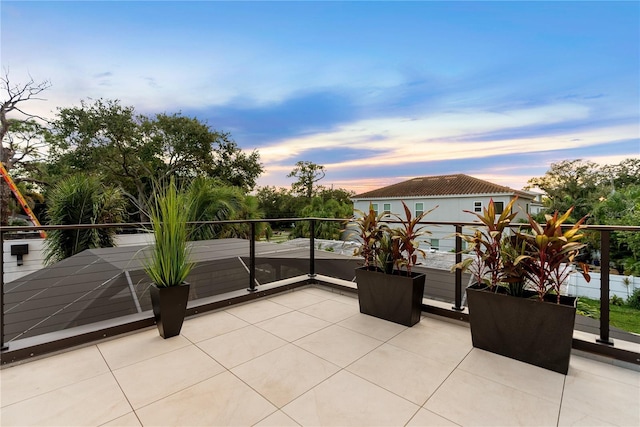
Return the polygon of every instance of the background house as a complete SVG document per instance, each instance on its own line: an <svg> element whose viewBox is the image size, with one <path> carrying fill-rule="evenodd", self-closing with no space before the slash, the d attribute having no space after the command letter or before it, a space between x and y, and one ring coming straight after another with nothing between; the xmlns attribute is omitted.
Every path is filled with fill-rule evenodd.
<svg viewBox="0 0 640 427"><path fill-rule="evenodd" d="M514 221L526 220L528 213L536 213L540 203L535 193L516 190L463 174L450 175L419 177L378 189L355 195L352 199L355 209L366 212L371 204L378 213L385 212L394 213L403 216L402 200L412 210L412 214L416 215L435 207L440 206L425 218L425 221L454 221L467 222L474 221L475 217L463 210L481 213L492 198L499 213L513 198L518 197L515 211L519 214ZM442 251L452 251L456 245L453 237L454 229L448 226L433 226L428 228L432 234L426 238L434 249Z"/></svg>

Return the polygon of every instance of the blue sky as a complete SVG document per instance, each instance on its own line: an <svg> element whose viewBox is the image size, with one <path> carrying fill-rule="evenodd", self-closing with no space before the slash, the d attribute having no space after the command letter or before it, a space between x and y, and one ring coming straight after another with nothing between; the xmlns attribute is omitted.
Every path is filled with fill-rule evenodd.
<svg viewBox="0 0 640 427"><path fill-rule="evenodd" d="M640 2L221 2L121 1L99 2L15 2L1 1L1 64L16 82L30 74L36 80L51 80L46 101L32 104L39 114L52 117L57 107L79 105L80 99L99 98L119 99L144 114L181 112L207 122L212 128L230 132L242 149L259 151L266 170L258 185L290 186L287 174L298 160L308 160L326 166L324 185L363 191L417 176L465 173L518 189L531 177L543 175L553 161L582 158L609 165L630 157L640 157Z"/></svg>

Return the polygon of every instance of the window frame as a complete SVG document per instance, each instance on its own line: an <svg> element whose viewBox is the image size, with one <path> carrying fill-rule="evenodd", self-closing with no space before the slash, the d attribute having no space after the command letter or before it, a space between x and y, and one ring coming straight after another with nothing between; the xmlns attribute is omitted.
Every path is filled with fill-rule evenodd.
<svg viewBox="0 0 640 427"><path fill-rule="evenodd" d="M430 241L430 248L436 250L440 250L440 239L438 238L431 238ZM436 244L433 243L435 242Z"/></svg>

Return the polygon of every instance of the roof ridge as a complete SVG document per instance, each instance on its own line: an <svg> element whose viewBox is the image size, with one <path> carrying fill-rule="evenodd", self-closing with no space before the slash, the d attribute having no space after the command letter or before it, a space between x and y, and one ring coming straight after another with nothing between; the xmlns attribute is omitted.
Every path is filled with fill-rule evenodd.
<svg viewBox="0 0 640 427"><path fill-rule="evenodd" d="M454 174L427 176L420 176L386 186L381 188L358 194L352 197L353 199L362 198L403 197L437 196L454 195L488 194L491 193L506 193L522 195L527 195L527 193L517 190L485 180L461 173Z"/></svg>

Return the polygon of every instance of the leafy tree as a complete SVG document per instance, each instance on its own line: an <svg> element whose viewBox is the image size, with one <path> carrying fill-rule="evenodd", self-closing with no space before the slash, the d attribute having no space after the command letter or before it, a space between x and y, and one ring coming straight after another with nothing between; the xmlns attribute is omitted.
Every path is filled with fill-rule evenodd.
<svg viewBox="0 0 640 427"><path fill-rule="evenodd" d="M550 212L557 211L566 212L570 207L575 206L571 220L575 221L590 213L592 203L600 197L599 187L602 177L599 166L595 163L578 159L576 160L566 160L553 164L543 177L531 178L528 182L528 188L537 187L545 192L549 204L548 208Z"/></svg>
<svg viewBox="0 0 640 427"><path fill-rule="evenodd" d="M116 100L99 100L90 103L82 100L80 107L59 109L51 137L53 147L52 154L56 170L65 173L72 171L93 171L97 168L111 182L117 183L132 197L137 207L144 208L153 182L160 182L172 176L190 179L200 175L219 178L230 184L249 189L255 187L255 181L262 171L257 152L247 155L231 140L229 134L213 130L195 118L185 117L179 114L159 114L152 118L134 114L134 107L124 107Z"/></svg>
<svg viewBox="0 0 640 427"><path fill-rule="evenodd" d="M294 195L288 190L284 188L277 188L273 186L265 186L257 189L256 194L260 209L264 212L265 218L273 219L284 218L292 218L298 216L297 214L304 204L302 200ZM275 222L271 225L278 228L284 224L279 222Z"/></svg>
<svg viewBox="0 0 640 427"><path fill-rule="evenodd" d="M300 217L335 218L350 218L353 214L353 206L349 203L345 203L332 199L325 201L320 197L314 197L308 205L301 210ZM340 239L341 232L344 228L344 224L339 222L320 221L316 224L315 237L323 239L332 239L336 240ZM297 222L290 236L293 238L300 237L310 237L310 225L308 221L301 222Z"/></svg>
<svg viewBox="0 0 640 427"><path fill-rule="evenodd" d="M615 225L625 225L636 226L640 224L640 184L635 184L622 188L597 204L594 209L594 213L595 222L602 224ZM640 233L634 232L616 232L611 234L611 259L620 271L630 275L640 275Z"/></svg>
<svg viewBox="0 0 640 427"><path fill-rule="evenodd" d="M125 221L126 214L125 207L125 199L120 189L116 187L103 185L96 176L85 176L75 175L64 179L57 184L49 196L49 207L47 212L49 217L49 224L62 225L120 223ZM110 228L102 229L68 230L56 230L48 232L45 242L45 264L51 264L90 248L107 247L114 246L115 229Z"/></svg>
<svg viewBox="0 0 640 427"><path fill-rule="evenodd" d="M354 203L350 200L355 194L355 192L346 190L341 188L335 189L322 188L319 193L319 196L325 201L331 200L335 200L339 202L352 205Z"/></svg>
<svg viewBox="0 0 640 427"><path fill-rule="evenodd" d="M628 158L616 165L608 165L603 168L603 175L605 185L609 183L612 185L611 191L631 185L640 185L640 158Z"/></svg>
<svg viewBox="0 0 640 427"><path fill-rule="evenodd" d="M292 190L295 194L304 196L310 199L316 194L318 188L314 188L315 183L319 181L325 177L325 170L324 166L315 164L315 163L308 161L297 161L295 168L286 177L294 177L298 180L292 184Z"/></svg>
<svg viewBox="0 0 640 427"><path fill-rule="evenodd" d="M260 158L259 153L255 150L249 154L242 151L234 141L230 139L229 133L218 133L215 141L213 147L212 159L205 170L208 176L218 178L233 186L238 187L248 192L254 189L258 178L264 170L263 166L260 163Z"/></svg>

